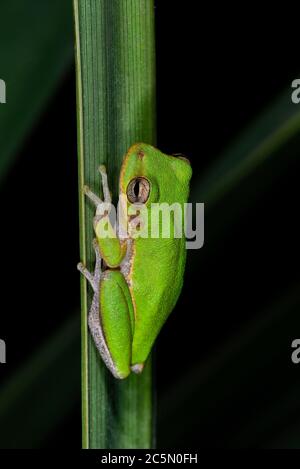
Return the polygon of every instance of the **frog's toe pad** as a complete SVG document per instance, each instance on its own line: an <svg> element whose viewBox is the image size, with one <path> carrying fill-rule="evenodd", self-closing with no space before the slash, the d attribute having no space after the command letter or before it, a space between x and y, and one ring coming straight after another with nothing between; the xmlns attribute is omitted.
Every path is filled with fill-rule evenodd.
<svg viewBox="0 0 300 469"><path fill-rule="evenodd" d="M139 363L141 364L136 364L131 366L132 373L133 372L137 374L139 374L143 371L144 365L143 363Z"/></svg>

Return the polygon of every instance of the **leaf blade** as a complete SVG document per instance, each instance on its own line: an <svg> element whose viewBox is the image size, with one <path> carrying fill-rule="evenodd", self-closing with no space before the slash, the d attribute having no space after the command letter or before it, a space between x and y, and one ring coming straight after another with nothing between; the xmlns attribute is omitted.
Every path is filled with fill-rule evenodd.
<svg viewBox="0 0 300 469"><path fill-rule="evenodd" d="M96 2L92 0L79 1L74 0L77 50L77 79L79 146L79 185L81 191L83 184L88 184L96 193L100 191L98 167L101 163L106 165L110 184L113 188L113 196L118 196L118 176L123 156L129 147L138 141L155 143L155 67L154 44L154 7L152 1L117 0L113 2L102 0ZM83 434L83 446L93 448L120 448L149 447L152 443L152 384L150 359L141 376L131 376L123 382L118 382L110 376L101 361L87 330L88 305L91 301L91 291L86 289L86 283L82 279L82 318ZM85 201L82 192L80 194L81 258L88 268L92 270L92 228L93 208Z"/></svg>

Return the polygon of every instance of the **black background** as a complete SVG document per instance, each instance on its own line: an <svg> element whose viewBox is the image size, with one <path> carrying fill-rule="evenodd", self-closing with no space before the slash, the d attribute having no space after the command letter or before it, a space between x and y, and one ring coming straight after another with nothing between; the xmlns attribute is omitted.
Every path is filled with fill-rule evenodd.
<svg viewBox="0 0 300 469"><path fill-rule="evenodd" d="M261 6L223 7L192 1L180 2L156 1L158 147L167 153L184 153L192 161L194 185L206 169L211 166L223 149L300 73L297 15L287 8L264 12ZM75 71L73 67L65 77L19 156L1 191L2 294L7 308L1 313L1 335L7 342L7 366L1 368L1 377L7 378L38 346L79 304L79 276L75 266L79 259L76 142ZM299 164L295 161L292 167L284 167L279 182L267 190L259 202L245 212L241 211L238 223L233 223L218 242L210 241L210 217L206 221L206 238L197 269L187 269L184 289L175 311L162 331L156 347L156 385L159 398L168 392L169 385L197 363L201 363L247 321L255 316L272 298L275 302L291 283L299 280L299 258L297 221ZM69 419L45 442L45 446L80 446L80 350L78 350L78 388L73 390L78 396L78 403ZM203 427L200 421L189 444L207 447L221 447L223 438L238 422L234 403L230 403L232 421L218 421L218 429ZM299 334L292 329L286 338L286 355L290 355L290 342ZM288 363L289 380L298 371ZM277 344L270 340L266 345L266 353ZM158 445L165 442L158 429ZM60 174L56 168L56 160L60 161ZM271 389L263 391L265 400ZM247 197L242 192L232 197ZM252 402L246 400L244 406L250 406ZM182 440L177 446L188 444ZM37 204L40 216L36 217Z"/></svg>

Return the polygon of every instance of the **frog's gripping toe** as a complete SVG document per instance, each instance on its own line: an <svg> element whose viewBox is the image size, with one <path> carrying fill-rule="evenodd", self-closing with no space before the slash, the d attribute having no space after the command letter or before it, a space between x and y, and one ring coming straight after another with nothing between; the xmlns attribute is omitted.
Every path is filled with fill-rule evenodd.
<svg viewBox="0 0 300 469"><path fill-rule="evenodd" d="M136 364L131 366L131 370L136 374L138 374L142 373L142 372L144 368L144 364L142 363L138 364Z"/></svg>

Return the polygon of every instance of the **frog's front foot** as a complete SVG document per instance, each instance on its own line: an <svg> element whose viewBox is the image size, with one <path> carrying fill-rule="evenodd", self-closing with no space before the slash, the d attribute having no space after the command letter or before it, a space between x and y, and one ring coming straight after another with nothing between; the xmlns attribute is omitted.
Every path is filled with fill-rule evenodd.
<svg viewBox="0 0 300 469"><path fill-rule="evenodd" d="M106 203L110 204L111 202L111 195L108 184L107 175L106 169L104 165L100 165L99 170L99 171L101 175L102 189L103 191L104 201L94 193L93 193L89 187L90 186L84 185L83 187L83 191L86 196L94 203L96 207L104 203Z"/></svg>
<svg viewBox="0 0 300 469"><path fill-rule="evenodd" d="M99 167L99 171L101 175L102 185L104 200L104 202L110 204L111 202L111 195L108 184L106 168L104 165L100 165Z"/></svg>

